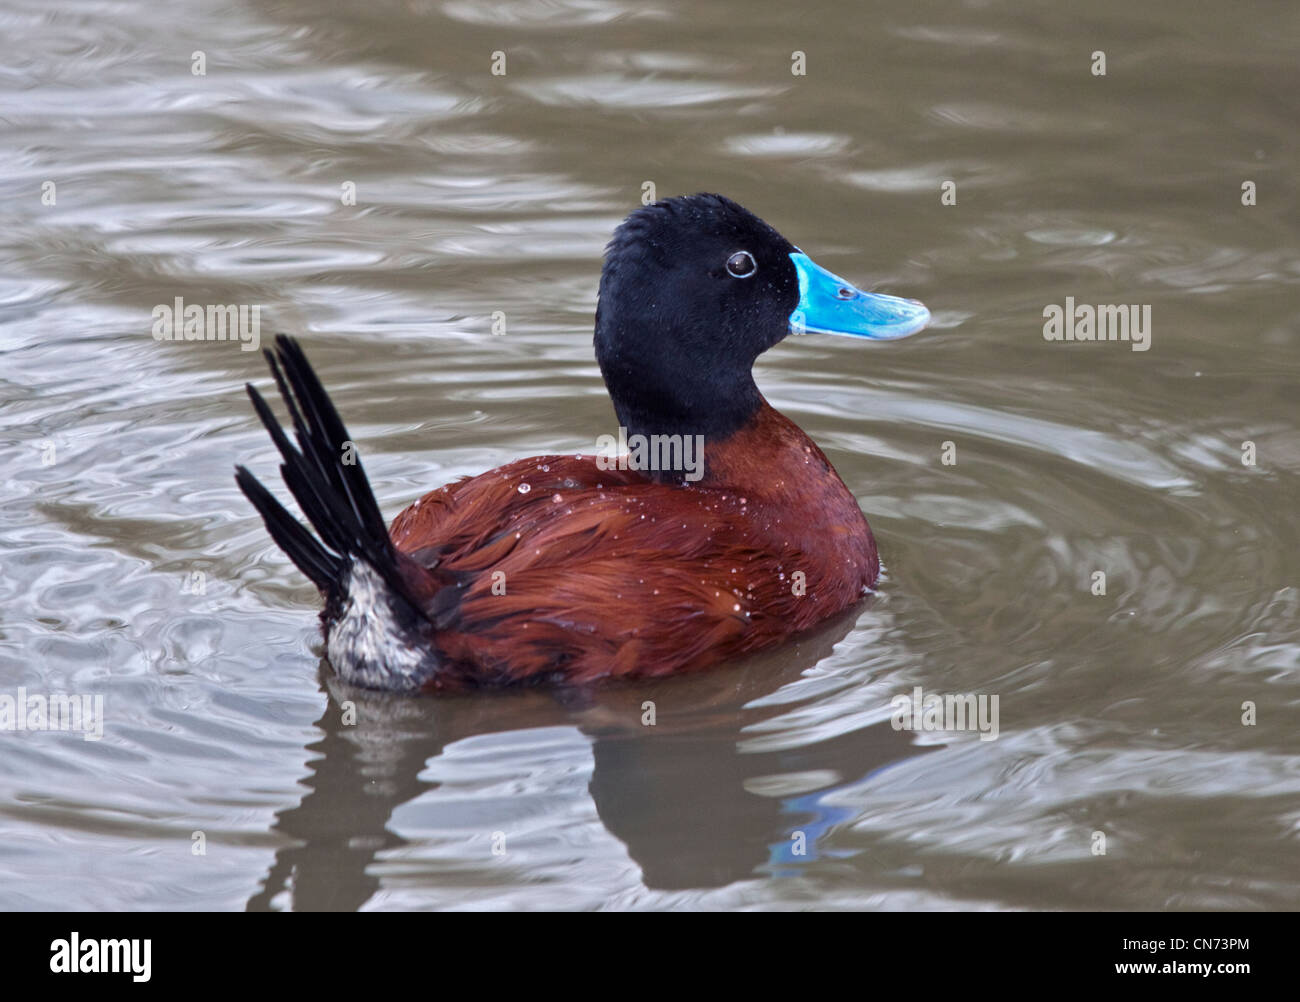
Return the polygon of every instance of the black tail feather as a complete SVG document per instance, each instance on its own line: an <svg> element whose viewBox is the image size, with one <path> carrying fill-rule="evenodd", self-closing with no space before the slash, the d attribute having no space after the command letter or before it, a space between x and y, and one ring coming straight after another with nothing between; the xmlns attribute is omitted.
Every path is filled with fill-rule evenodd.
<svg viewBox="0 0 1300 1002"><path fill-rule="evenodd" d="M396 554L378 505L343 422L295 339L281 334L275 340L275 352L264 352L294 427L297 448L291 443L265 400L250 383L246 388L256 411L284 460L280 469L285 482L320 540L292 516L245 467L237 467L236 480L241 490L260 513L274 541L321 590L329 594L336 590L352 556L362 558L375 569L398 595L405 594Z"/></svg>
<svg viewBox="0 0 1300 1002"><path fill-rule="evenodd" d="M340 558L326 550L316 538L293 517L244 466L236 466L236 483L261 515L272 538L304 574L323 591L327 591L340 576L342 565Z"/></svg>

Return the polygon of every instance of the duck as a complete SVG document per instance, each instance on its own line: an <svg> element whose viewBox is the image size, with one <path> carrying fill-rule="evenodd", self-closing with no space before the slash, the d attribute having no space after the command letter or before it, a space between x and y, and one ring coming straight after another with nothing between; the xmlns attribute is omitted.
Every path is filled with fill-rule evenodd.
<svg viewBox="0 0 1300 1002"><path fill-rule="evenodd" d="M662 677L703 670L780 643L852 608L873 591L881 569L876 542L857 500L814 441L764 399L752 374L758 357L791 334L826 334L885 341L914 334L929 324L930 312L915 300L864 291L822 267L763 220L724 195L703 193L662 199L637 208L617 227L605 251L594 324L595 356L619 424L619 441L652 444L633 461L603 453L548 455L523 459L432 489L386 523L353 442L297 339L281 333L264 353L294 438L251 382L246 393L281 457L280 473L307 522L303 524L243 465L234 478L279 548L321 593L325 661L343 681L363 688L431 694L520 684L564 686Z"/></svg>

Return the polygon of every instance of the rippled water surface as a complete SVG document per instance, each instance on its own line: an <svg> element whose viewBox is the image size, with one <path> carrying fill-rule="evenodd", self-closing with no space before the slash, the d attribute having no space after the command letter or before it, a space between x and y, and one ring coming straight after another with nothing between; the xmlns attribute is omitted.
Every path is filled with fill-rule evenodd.
<svg viewBox="0 0 1300 1002"><path fill-rule="evenodd" d="M1291 4L1059 3L625 3L614 0L174 2L7 0L0 8L0 545L0 692L102 694L105 736L0 732L0 906L11 908L1294 908L1300 900L1300 198L1300 12ZM929 304L933 328L897 344L792 337L759 362L759 386L822 445L871 518L887 570L878 595L854 614L767 656L693 678L580 692L401 700L343 689L321 661L314 591L273 545L230 477L239 461L275 482L273 452L241 389L266 377L259 355L228 343L157 343L150 335L155 304L260 304L263 330L300 336L349 424L389 517L429 487L532 453L587 450L616 424L592 358L590 335L602 244L651 182L659 196L717 189L748 205L837 274ZM1152 346L1046 342L1043 310L1066 300L1151 306ZM999 736L894 730L891 699L922 690L999 696Z"/></svg>

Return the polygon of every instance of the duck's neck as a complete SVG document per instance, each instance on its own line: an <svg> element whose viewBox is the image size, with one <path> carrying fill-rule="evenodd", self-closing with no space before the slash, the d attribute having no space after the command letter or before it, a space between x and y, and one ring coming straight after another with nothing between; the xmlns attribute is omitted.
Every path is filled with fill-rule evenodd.
<svg viewBox="0 0 1300 1002"><path fill-rule="evenodd" d="M666 356L657 360L654 367L606 355L600 361L603 376L621 426L629 437L678 436L702 437L704 441L719 440L731 435L751 421L763 403L749 367L739 364L724 367L701 365L685 357Z"/></svg>
<svg viewBox="0 0 1300 1002"><path fill-rule="evenodd" d="M848 498L852 496L820 449L806 433L759 396L758 405L750 419L730 434L705 441L705 471L701 485L745 489L758 496L787 497L807 491L824 492L829 483L839 487Z"/></svg>

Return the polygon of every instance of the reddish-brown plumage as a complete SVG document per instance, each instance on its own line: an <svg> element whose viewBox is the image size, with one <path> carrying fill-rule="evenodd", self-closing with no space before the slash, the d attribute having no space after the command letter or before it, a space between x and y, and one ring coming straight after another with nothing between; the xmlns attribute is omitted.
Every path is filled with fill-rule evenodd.
<svg viewBox="0 0 1300 1002"><path fill-rule="evenodd" d="M593 456L550 456L522 460L430 492L395 518L390 532L397 549L431 572L422 586L444 668L433 683L439 689L473 682L552 680L583 682L605 677L646 677L695 670L774 643L856 603L879 573L875 542L856 501L819 449L799 428L764 402L749 423L720 442L706 442L704 478L694 485L659 483L635 471L600 470Z"/></svg>

